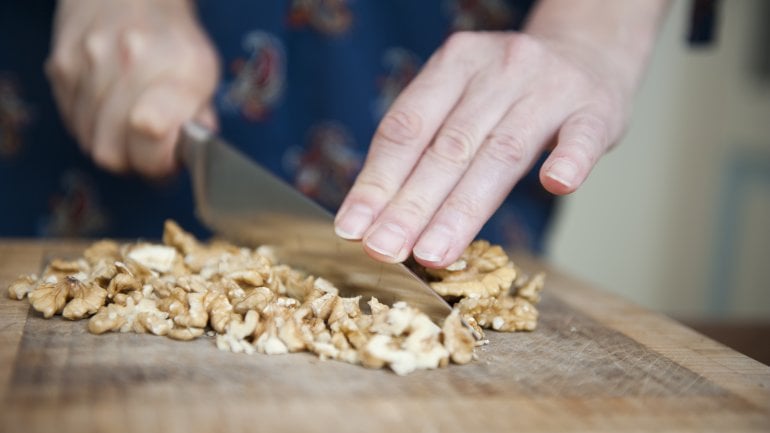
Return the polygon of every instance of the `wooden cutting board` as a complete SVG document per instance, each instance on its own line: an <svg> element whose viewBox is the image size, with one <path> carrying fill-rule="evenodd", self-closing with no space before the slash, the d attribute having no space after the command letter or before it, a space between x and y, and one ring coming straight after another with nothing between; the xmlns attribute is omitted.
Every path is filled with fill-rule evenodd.
<svg viewBox="0 0 770 433"><path fill-rule="evenodd" d="M0 298L0 432L126 432L130 431L199 432L282 431L383 432L406 431L608 431L770 431L770 369L667 318L590 287L532 260L522 264L529 271L544 269L549 273L543 298L539 327L534 333L488 334L490 344L479 351L479 360L469 365L414 373L403 378L385 370L371 370L301 354L274 356L234 354L217 350L210 337L184 343L147 335L121 334L89 335L84 322L70 322L57 318L47 321L29 309L27 303ZM83 244L0 240L0 288L4 289L9 281L20 273L37 272L46 256L81 249Z"/></svg>

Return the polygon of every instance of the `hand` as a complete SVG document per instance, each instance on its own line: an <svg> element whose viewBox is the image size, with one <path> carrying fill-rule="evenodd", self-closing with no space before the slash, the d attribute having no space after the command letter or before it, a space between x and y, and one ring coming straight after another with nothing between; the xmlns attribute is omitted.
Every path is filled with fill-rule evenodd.
<svg viewBox="0 0 770 433"><path fill-rule="evenodd" d="M194 119L209 127L217 125L214 113L209 104L218 79L218 60L214 49L197 22L189 0L61 0L56 11L52 51L46 67L63 120L76 138L82 150L93 158L98 165L115 172L135 171L146 176L154 177L166 175L175 168L174 145L182 122Z"/></svg>
<svg viewBox="0 0 770 433"><path fill-rule="evenodd" d="M337 215L336 232L346 239L362 239L365 250L376 259L389 262L402 262L413 252L417 261L428 267L444 267L455 261L516 184L529 170L544 150L553 149L540 171L540 179L546 189L555 194L570 194L582 184L597 161L619 138L626 124L633 86L603 51L552 38L507 32L503 33L458 33L451 36L397 99L378 127L363 169Z"/></svg>

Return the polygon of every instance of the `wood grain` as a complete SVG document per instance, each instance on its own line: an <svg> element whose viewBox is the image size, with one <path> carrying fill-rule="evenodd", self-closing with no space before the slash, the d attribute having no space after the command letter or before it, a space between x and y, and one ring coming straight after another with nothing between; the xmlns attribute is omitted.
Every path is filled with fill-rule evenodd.
<svg viewBox="0 0 770 433"><path fill-rule="evenodd" d="M490 344L480 349L480 359L470 365L418 372L402 378L384 370L371 370L332 361L321 361L307 353L281 356L243 355L218 351L209 337L186 343L148 335L112 334L97 336L87 334L85 323L42 319L22 302L0 299L0 390L1 394L0 432L91 432L158 431L176 432L251 431L514 431L770 431L770 368L714 342L666 318L640 308L549 269L540 325L534 333L489 334ZM78 243L45 244L20 241L0 242L0 288L19 273L37 271L45 256L79 249ZM543 263L528 261L524 269L544 268Z"/></svg>

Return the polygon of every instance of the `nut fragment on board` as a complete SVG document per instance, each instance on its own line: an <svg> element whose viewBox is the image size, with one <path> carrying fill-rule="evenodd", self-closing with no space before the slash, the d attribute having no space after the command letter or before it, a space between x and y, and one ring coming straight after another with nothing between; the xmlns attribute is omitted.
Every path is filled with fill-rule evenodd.
<svg viewBox="0 0 770 433"><path fill-rule="evenodd" d="M62 277L51 275L46 277L44 281L28 293L29 302L35 310L41 312L47 319L60 312L64 318L72 320L82 319L95 313L104 303L107 292L82 272Z"/></svg>
<svg viewBox="0 0 770 433"><path fill-rule="evenodd" d="M144 242L122 244L109 240L97 241L85 250L82 258L71 260L54 259L49 262L40 276L22 275L9 285L7 293L11 299L26 299L46 319L58 314L69 320L87 319L90 333L121 332L147 333L179 340L192 340L205 335L213 337L218 349L239 353L277 355L303 351L312 352L322 359L331 359L372 368L388 367L400 376L418 370L446 367L449 363L466 364L476 359L475 349L483 337L482 327L502 331L531 330L535 328L538 314L534 306L544 283L544 274L526 277L510 260L501 247L482 241L474 242L457 262L442 270L420 269L434 289L456 305L441 327L432 322L427 315L403 302L386 305L373 298L343 297L332 283L318 276L309 275L278 262L271 247L244 248L221 241L202 243L171 220L164 225L163 245Z"/></svg>
<svg viewBox="0 0 770 433"><path fill-rule="evenodd" d="M455 305L464 320L479 336L483 336L482 328L508 332L534 330L537 324L538 312L534 305L540 301L540 293L545 283L545 276L542 272L530 277L519 270L501 247L482 240L474 242L468 247L459 260L445 269L426 269L425 272L434 279L430 284L441 295L457 301Z"/></svg>
<svg viewBox="0 0 770 433"><path fill-rule="evenodd" d="M444 345L450 354L452 362L459 364L465 364L471 361L474 356L475 339L471 332L467 327L463 325L459 310L454 308L452 312L445 320L442 328L443 332Z"/></svg>
<svg viewBox="0 0 770 433"><path fill-rule="evenodd" d="M444 297L477 297L496 296L500 293L508 290L518 274L512 263L502 248L497 245L491 245L486 241L475 241L468 247L459 260L444 269L426 269L427 273L439 280L430 283L432 288Z"/></svg>
<svg viewBox="0 0 770 433"><path fill-rule="evenodd" d="M9 298L17 300L22 300L36 287L38 279L36 275L21 275L8 286L8 294Z"/></svg>

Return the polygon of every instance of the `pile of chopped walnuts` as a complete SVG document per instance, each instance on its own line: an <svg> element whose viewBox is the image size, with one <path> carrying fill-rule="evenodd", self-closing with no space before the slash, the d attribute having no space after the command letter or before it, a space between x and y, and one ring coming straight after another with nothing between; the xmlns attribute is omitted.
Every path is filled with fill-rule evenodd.
<svg viewBox="0 0 770 433"><path fill-rule="evenodd" d="M372 298L368 300L369 314L360 309L360 297L340 297L336 287L323 278L307 275L278 263L269 247L249 249L218 241L206 244L200 242L172 221L166 221L162 244L136 243L121 245L112 241L100 241L91 245L78 260L51 260L40 277L24 274L9 286L8 295L17 301L27 297L32 307L47 319L59 314L70 320L89 319L88 328L91 333L120 332L150 333L180 340L192 340L205 334L215 335L217 348L234 352L276 354L308 350L323 359L334 359L371 368L389 367L400 376L418 369L442 368L450 362L465 364L475 358L474 348L483 341L483 327L503 331L534 330L538 314L535 308L544 279L542 273L528 279L519 272L502 249L483 241L474 242L457 262L443 270L423 269L431 285L439 294L457 303L441 328L418 310L402 302L387 306Z"/></svg>

